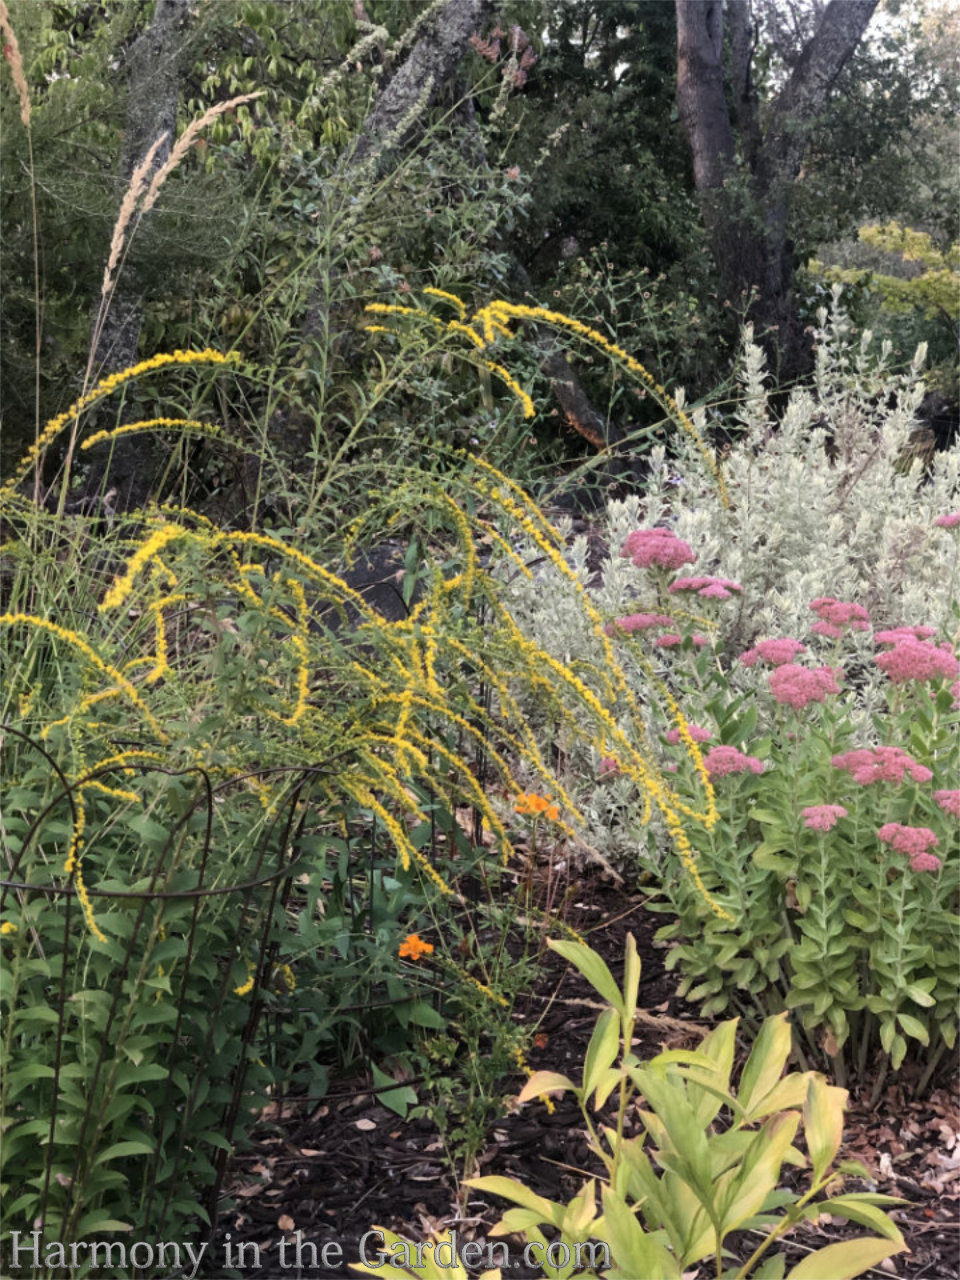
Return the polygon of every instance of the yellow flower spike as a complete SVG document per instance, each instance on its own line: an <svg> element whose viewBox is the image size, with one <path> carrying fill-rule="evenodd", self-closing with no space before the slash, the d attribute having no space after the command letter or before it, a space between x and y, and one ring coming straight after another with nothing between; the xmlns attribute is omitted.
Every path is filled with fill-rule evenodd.
<svg viewBox="0 0 960 1280"><path fill-rule="evenodd" d="M241 357L237 351L224 354L211 349L199 351L178 351L157 355L106 377L65 411L47 422L39 437L0 489L0 495L12 493L41 456L47 447L67 424L78 417L80 413L128 381L149 372L174 365L210 364L215 365L238 364Z"/></svg>
<svg viewBox="0 0 960 1280"><path fill-rule="evenodd" d="M532 399L529 395L503 366L491 361L482 361L485 367L496 375L503 382L519 401L522 407L524 419L529 419L535 417L535 407Z"/></svg>
<svg viewBox="0 0 960 1280"><path fill-rule="evenodd" d="M263 534L236 532L220 533L212 541L221 544L237 543L256 546L273 551L286 557L299 566L310 576L333 588L338 596L354 605L368 622L383 628L383 619L369 605L362 595L355 591L339 576L326 569L308 556L279 540Z"/></svg>
<svg viewBox="0 0 960 1280"><path fill-rule="evenodd" d="M248 979L241 985L234 988L234 994L242 997L248 994L253 990L256 971L256 968L248 965Z"/></svg>
<svg viewBox="0 0 960 1280"><path fill-rule="evenodd" d="M423 289L423 294L451 302L458 311L462 319L467 314L467 306L459 297L451 293L432 286L428 286Z"/></svg>
<svg viewBox="0 0 960 1280"><path fill-rule="evenodd" d="M393 332L386 326L375 324L363 325L363 331L370 333L388 333Z"/></svg>
<svg viewBox="0 0 960 1280"><path fill-rule="evenodd" d="M102 660L79 634L42 618L20 613L0 614L0 626L24 625L48 632L72 645L82 653L92 665L116 682L120 690L138 710L152 730L163 741L168 741L167 736L130 681L118 670Z"/></svg>
<svg viewBox="0 0 960 1280"><path fill-rule="evenodd" d="M421 309L392 304L372 303L366 305L364 309L367 312L387 315L394 314L414 316L425 319L432 319L427 312Z"/></svg>
<svg viewBox="0 0 960 1280"><path fill-rule="evenodd" d="M157 510L163 515L170 515L195 521L212 532L218 531L216 525L206 516L188 507L167 503L161 504Z"/></svg>
<svg viewBox="0 0 960 1280"><path fill-rule="evenodd" d="M102 759L89 767L87 771L87 776L118 765L125 776L135 776L135 771L130 765L130 760L141 760L157 762L161 762L165 759L160 753L148 750L130 749Z"/></svg>
<svg viewBox="0 0 960 1280"><path fill-rule="evenodd" d="M513 1050L512 1055L518 1066L528 1078L532 1077L534 1073L528 1064L522 1049L519 1046ZM547 1110L548 1114L554 1114L555 1108L553 1101L545 1094L539 1096L538 1101L542 1102Z"/></svg>
<svg viewBox="0 0 960 1280"><path fill-rule="evenodd" d="M158 417L153 419L130 423L111 430L103 430L85 439L80 446L81 450L87 450L101 443L145 431L177 428L183 432L198 433L210 436L218 436L221 431L221 426L196 420Z"/></svg>
<svg viewBox="0 0 960 1280"><path fill-rule="evenodd" d="M380 818L391 837L392 841L400 856L404 870L408 870L412 861L416 861L427 875L445 895L453 896L453 890L449 888L427 859L411 842L402 827L388 810L376 800L372 793L360 781L348 776L344 781L346 788L361 804L368 808Z"/></svg>
<svg viewBox="0 0 960 1280"><path fill-rule="evenodd" d="M451 331L464 333L470 340L477 349L481 350L485 349L487 345L478 333L471 326L455 321L447 322L446 328Z"/></svg>
<svg viewBox="0 0 960 1280"><path fill-rule="evenodd" d="M513 319L525 319L538 320L567 329L593 343L622 363L658 398L668 413L693 442L715 480L722 503L726 508L731 505L721 469L692 422L675 401L640 362L631 357L624 349L611 341L598 331L563 314L546 309L495 301L475 314L472 321L484 324L487 316L492 321L504 322Z"/></svg>
<svg viewBox="0 0 960 1280"><path fill-rule="evenodd" d="M165 524L154 532L139 548L127 564L123 573L116 578L98 607L101 613L117 607L124 603L132 591L136 577L155 555L172 542L184 538L197 536L175 524Z"/></svg>
<svg viewBox="0 0 960 1280"><path fill-rule="evenodd" d="M95 780L83 783L83 791L94 790L109 797L131 803L142 804L142 797L135 792L120 788L110 787Z"/></svg>
<svg viewBox="0 0 960 1280"><path fill-rule="evenodd" d="M16 934L18 931L18 926L10 921L5 921L0 924L0 936L10 936Z"/></svg>

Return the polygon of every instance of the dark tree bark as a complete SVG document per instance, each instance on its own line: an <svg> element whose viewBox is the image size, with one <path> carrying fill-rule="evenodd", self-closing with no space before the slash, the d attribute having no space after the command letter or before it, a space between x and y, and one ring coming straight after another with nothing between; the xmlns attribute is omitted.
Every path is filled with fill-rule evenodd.
<svg viewBox="0 0 960 1280"><path fill-rule="evenodd" d="M159 169L169 156L175 140L179 82L179 57L182 46L181 30L189 11L189 0L156 0L152 22L132 43L126 56L127 103L124 138L117 184L121 199L137 166L141 164L158 137L167 134L152 160L151 173ZM94 308L91 324L91 367L95 380L136 362L143 317L143 301L134 266L127 265L120 273L103 309L99 298ZM109 488L116 491L111 501L122 510L143 504L154 482L161 455L148 434L117 440L111 453L98 451L85 487L88 497ZM99 468L105 467L109 456L109 475Z"/></svg>
<svg viewBox="0 0 960 1280"><path fill-rule="evenodd" d="M778 352L781 374L789 378L803 371L808 359L805 340L793 306L791 288L795 264L788 226L792 191L813 129L840 73L862 37L879 0L831 0L772 108L765 131L761 131L750 73L755 36L751 0L728 0L730 99L724 69L724 7L721 0L676 0L678 43L678 111L691 148L695 181L724 296L738 306L755 294L747 313L760 330L775 336L767 344Z"/></svg>

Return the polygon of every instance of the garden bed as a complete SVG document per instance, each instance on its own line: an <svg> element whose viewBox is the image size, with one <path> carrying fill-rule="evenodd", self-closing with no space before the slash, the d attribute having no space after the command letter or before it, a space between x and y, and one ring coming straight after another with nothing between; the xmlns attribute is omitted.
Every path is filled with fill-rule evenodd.
<svg viewBox="0 0 960 1280"><path fill-rule="evenodd" d="M300 1273L279 1267L278 1244L298 1231L320 1251L326 1242L341 1244L342 1265L303 1268L303 1277L348 1276L362 1236L375 1223L414 1240L455 1228L460 1242L484 1238L501 1213L488 1198L467 1191L464 1210L457 1210L457 1184L436 1128L428 1119L402 1120L378 1102L361 1080L339 1080L321 1103L291 1103L284 1111L263 1116L250 1149L237 1158L211 1256L222 1258L225 1239L259 1244L261 1266L244 1267L243 1276L266 1278ZM955 1280L960 1243L960 1110L956 1080L945 1074L924 1100L913 1101L904 1075L889 1084L874 1109L858 1096L852 1096L841 1155L860 1160L875 1177L871 1188L911 1202L894 1214L911 1250L874 1272L911 1280ZM666 1047L692 1046L699 1039L696 1010L676 996L677 977L663 969L664 947L652 939L663 918L647 910L643 895L628 895L606 882L587 879L581 883L568 920L619 974L627 931L634 933L643 966L637 1053L648 1058ZM550 1199L570 1200L593 1165L575 1099L568 1095L555 1100L553 1112L535 1102L492 1123L478 1172L511 1176ZM539 987L518 1005L516 1017L538 1024L536 1047L528 1055L531 1068L558 1070L577 1078L600 1004L584 979L555 956L548 956ZM840 1220L800 1229L794 1255L858 1232ZM523 1280L541 1273L517 1265L509 1274ZM706 1262L694 1274L706 1280L711 1273Z"/></svg>

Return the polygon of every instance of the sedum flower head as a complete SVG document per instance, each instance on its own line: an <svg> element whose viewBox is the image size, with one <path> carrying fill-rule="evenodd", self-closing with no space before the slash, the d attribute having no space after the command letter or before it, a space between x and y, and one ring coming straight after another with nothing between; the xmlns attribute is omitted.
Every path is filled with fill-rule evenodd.
<svg viewBox="0 0 960 1280"><path fill-rule="evenodd" d="M777 667L768 677L770 688L777 702L801 709L813 702L825 702L827 695L840 693L834 670L826 666L813 669L789 663Z"/></svg>
<svg viewBox="0 0 960 1280"><path fill-rule="evenodd" d="M704 757L704 764L712 781L730 774L751 772L760 775L763 771L763 764L758 758L746 755L733 746L725 745L713 747Z"/></svg>
<svg viewBox="0 0 960 1280"><path fill-rule="evenodd" d="M934 802L945 812L960 819L960 790L952 790L942 789L934 792L933 795Z"/></svg>
<svg viewBox="0 0 960 1280"><path fill-rule="evenodd" d="M907 774L916 782L923 783L929 782L933 776L931 770L913 760L907 752L897 747L880 747L872 749L857 749L833 756L830 761L834 767L849 773L853 780L861 785L869 785L877 781L902 782Z"/></svg>
<svg viewBox="0 0 960 1280"><path fill-rule="evenodd" d="M790 637L780 637L761 641L741 655L739 660L742 665L752 668L760 659L776 667L791 663L797 654L807 650L805 645Z"/></svg>
<svg viewBox="0 0 960 1280"><path fill-rule="evenodd" d="M842 805L825 804L816 806L810 806L803 809L802 814L804 825L810 829L821 831L827 831L833 828L840 818L848 816L848 810Z"/></svg>
<svg viewBox="0 0 960 1280"><path fill-rule="evenodd" d="M932 638L936 633L935 628L927 626L901 626L875 632L874 637L875 643L893 645L910 640L920 641Z"/></svg>
<svg viewBox="0 0 960 1280"><path fill-rule="evenodd" d="M677 569L686 563L694 563L696 558L689 544L678 537L672 530L661 528L635 530L627 537L621 551L621 556L631 559L636 566L641 568L658 567L668 569Z"/></svg>
<svg viewBox="0 0 960 1280"><path fill-rule="evenodd" d="M733 592L742 592L742 585L728 578L718 577L710 575L701 575L689 577L682 577L675 580L669 587L669 591L673 593L682 592L691 592L708 599L731 599Z"/></svg>
<svg viewBox="0 0 960 1280"><path fill-rule="evenodd" d="M890 845L896 850L912 858L927 854L930 848L938 845L939 841L935 833L927 827L912 827L895 822L888 822L878 830L877 835L879 840Z"/></svg>
<svg viewBox="0 0 960 1280"><path fill-rule="evenodd" d="M951 529L960 526L960 511L938 516L934 521L934 525L943 528Z"/></svg>
<svg viewBox="0 0 960 1280"><path fill-rule="evenodd" d="M614 636L618 631L630 633L644 630L658 626L673 626L673 619L666 615L651 613L636 613L616 618L612 623L607 624L604 630L607 635Z"/></svg>
<svg viewBox="0 0 960 1280"><path fill-rule="evenodd" d="M811 600L810 607L818 616L822 623L834 628L849 628L856 631L869 630L870 618L868 611L862 606L856 603L839 601L833 597L825 596ZM815 625L812 629L820 634L833 635L833 632L827 631Z"/></svg>
<svg viewBox="0 0 960 1280"><path fill-rule="evenodd" d="M960 665L946 642L939 646L908 637L899 641L890 649L876 655L875 660L888 676L892 683L898 684L913 680L921 681L947 679L958 676Z"/></svg>
<svg viewBox="0 0 960 1280"><path fill-rule="evenodd" d="M690 737L696 742L701 743L709 741L712 735L710 731L693 723L688 723L687 728ZM672 745L677 745L681 740L680 732L678 728L671 728L666 735L666 741Z"/></svg>

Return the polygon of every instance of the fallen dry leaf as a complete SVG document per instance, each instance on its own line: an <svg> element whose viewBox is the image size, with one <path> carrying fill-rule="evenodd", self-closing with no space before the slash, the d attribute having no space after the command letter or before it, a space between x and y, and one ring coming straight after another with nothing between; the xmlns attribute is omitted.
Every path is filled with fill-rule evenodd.
<svg viewBox="0 0 960 1280"><path fill-rule="evenodd" d="M286 1214L283 1214L278 1218L277 1223L278 1228L285 1232L291 1232L295 1230L295 1223L293 1218Z"/></svg>
<svg viewBox="0 0 960 1280"><path fill-rule="evenodd" d="M377 1127L375 1122L366 1118L362 1118L355 1121L355 1127L364 1132L368 1132L376 1129Z"/></svg>

